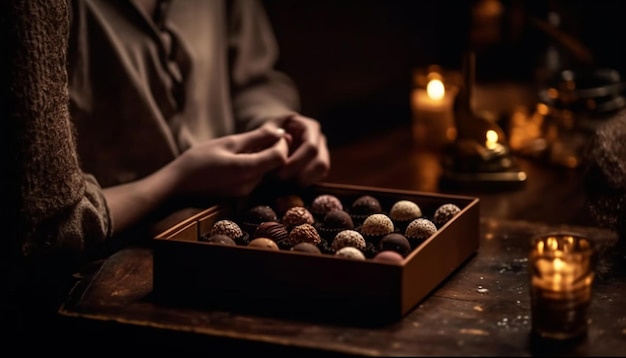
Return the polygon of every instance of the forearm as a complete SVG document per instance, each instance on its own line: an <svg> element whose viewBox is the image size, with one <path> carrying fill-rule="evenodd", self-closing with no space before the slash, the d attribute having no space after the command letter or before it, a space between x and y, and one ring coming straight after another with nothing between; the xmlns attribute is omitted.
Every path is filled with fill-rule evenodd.
<svg viewBox="0 0 626 358"><path fill-rule="evenodd" d="M175 168L171 165L169 165L149 176L139 180L116 186L105 188L104 193L109 209L113 225L113 233L114 235L122 232L141 222L168 202L175 194L177 175Z"/></svg>

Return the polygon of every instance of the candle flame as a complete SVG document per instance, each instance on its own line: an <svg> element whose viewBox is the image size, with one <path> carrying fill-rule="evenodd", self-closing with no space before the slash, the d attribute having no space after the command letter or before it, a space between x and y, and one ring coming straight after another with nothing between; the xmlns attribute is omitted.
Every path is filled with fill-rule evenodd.
<svg viewBox="0 0 626 358"><path fill-rule="evenodd" d="M496 146L498 142L498 135L496 131L492 130L488 130L486 133L486 147L489 149L494 149Z"/></svg>
<svg viewBox="0 0 626 358"><path fill-rule="evenodd" d="M426 90L427 92L428 97L434 100L441 100L445 95L445 89L444 85L442 81L438 79L433 79L428 82Z"/></svg>

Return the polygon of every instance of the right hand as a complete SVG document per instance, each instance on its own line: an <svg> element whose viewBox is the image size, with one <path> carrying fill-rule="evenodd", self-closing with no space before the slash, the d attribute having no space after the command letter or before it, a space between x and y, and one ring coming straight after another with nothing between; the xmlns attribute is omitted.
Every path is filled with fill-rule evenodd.
<svg viewBox="0 0 626 358"><path fill-rule="evenodd" d="M259 128L245 133L226 136L204 142L187 150L167 167L172 174L175 196L212 197L241 197L250 194L261 182L266 174L283 166L287 162L289 151L289 137L284 131L274 124L269 123Z"/></svg>

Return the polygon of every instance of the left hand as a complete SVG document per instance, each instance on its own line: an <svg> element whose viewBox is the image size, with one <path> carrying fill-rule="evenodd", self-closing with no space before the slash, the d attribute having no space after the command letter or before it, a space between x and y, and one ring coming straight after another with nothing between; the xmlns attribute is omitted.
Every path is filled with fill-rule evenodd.
<svg viewBox="0 0 626 358"><path fill-rule="evenodd" d="M314 184L324 179L328 174L330 170L330 157L325 135L322 132L320 123L316 120L299 114L292 114L284 120L282 127L291 138L290 150L287 162L276 174L279 179L284 180L293 180L300 185L307 186Z"/></svg>

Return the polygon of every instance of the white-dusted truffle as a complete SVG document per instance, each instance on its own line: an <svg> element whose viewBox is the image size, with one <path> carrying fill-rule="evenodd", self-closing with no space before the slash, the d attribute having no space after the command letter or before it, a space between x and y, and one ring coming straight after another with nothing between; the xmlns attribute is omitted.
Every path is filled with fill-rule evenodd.
<svg viewBox="0 0 626 358"><path fill-rule="evenodd" d="M414 202L409 200L399 200L393 204L390 210L389 215L390 218L395 221L406 222L418 218L422 216L422 212L420 207Z"/></svg>
<svg viewBox="0 0 626 358"><path fill-rule="evenodd" d="M238 224L230 220L224 219L218 221L213 224L210 234L211 236L220 234L225 235L229 237L234 240L241 238L244 234L244 233Z"/></svg>
<svg viewBox="0 0 626 358"><path fill-rule="evenodd" d="M393 222L387 215L380 213L376 214L373 214L367 217L364 221L362 225L360 230L363 235L371 236L374 237L379 236L381 237L390 233L394 231L394 226Z"/></svg>
<svg viewBox="0 0 626 358"><path fill-rule="evenodd" d="M335 254L337 256L353 259L361 260L365 260L366 258L363 252L358 249L354 247L348 246L345 247L337 251Z"/></svg>
<svg viewBox="0 0 626 358"><path fill-rule="evenodd" d="M426 218L418 218L410 222L405 231L405 237L410 240L417 241L421 241L425 240L435 233L437 229L436 225L430 220Z"/></svg>
<svg viewBox="0 0 626 358"><path fill-rule="evenodd" d="M345 247L354 247L362 251L364 251L366 247L366 242L362 235L358 232L354 230L344 230L337 233L332 242L331 247L333 250L337 251Z"/></svg>

